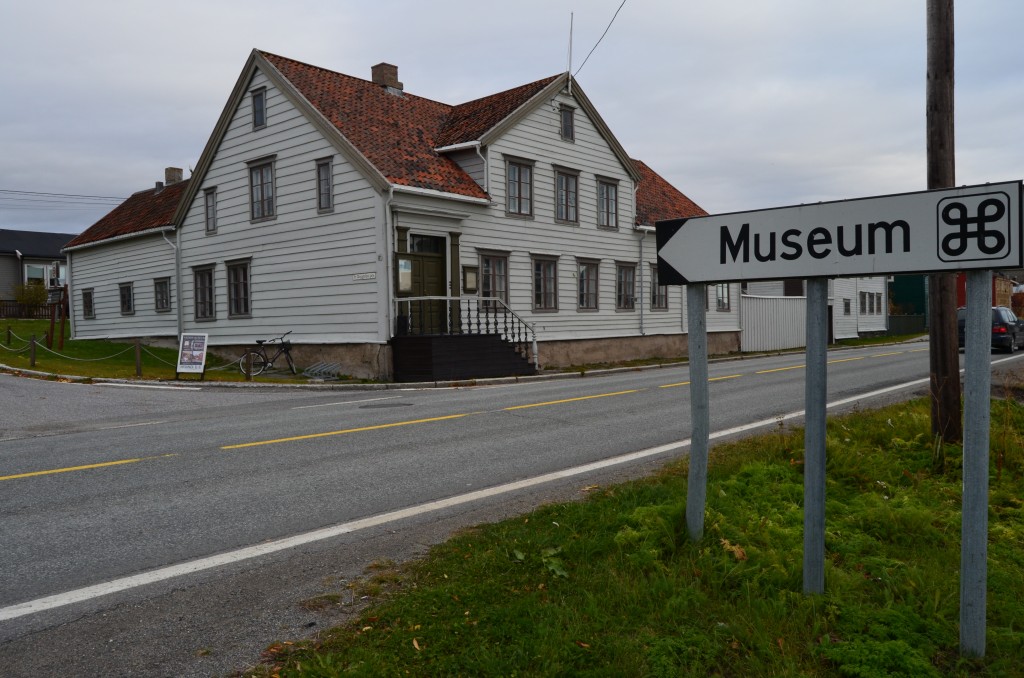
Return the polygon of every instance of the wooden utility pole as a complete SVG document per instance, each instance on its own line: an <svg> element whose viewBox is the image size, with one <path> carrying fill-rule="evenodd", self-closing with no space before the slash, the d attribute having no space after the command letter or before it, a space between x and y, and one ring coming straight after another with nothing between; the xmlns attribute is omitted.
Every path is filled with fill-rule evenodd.
<svg viewBox="0 0 1024 678"><path fill-rule="evenodd" d="M927 174L928 189L955 187L954 106L954 38L953 0L927 0L927 63L926 114ZM947 443L961 442L963 436L961 417L961 397L956 310L956 275L951 273L929 275L929 311L930 371L932 406L931 414L932 434Z"/></svg>

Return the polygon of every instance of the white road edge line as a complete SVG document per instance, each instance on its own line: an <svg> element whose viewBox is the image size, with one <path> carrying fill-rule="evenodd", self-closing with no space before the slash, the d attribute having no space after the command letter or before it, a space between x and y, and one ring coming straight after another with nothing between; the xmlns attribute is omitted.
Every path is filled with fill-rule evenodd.
<svg viewBox="0 0 1024 678"><path fill-rule="evenodd" d="M690 438L591 463L522 480L389 512L239 549L162 568L1 608L0 621L5 621L198 572L235 563L302 546L315 542L488 498L683 449L690 445ZM711 440L774 425L779 422L803 416L805 411L801 410L711 433ZM825 405L829 409L928 383L930 378L923 378L839 400ZM992 362L1003 362L1012 358Z"/></svg>

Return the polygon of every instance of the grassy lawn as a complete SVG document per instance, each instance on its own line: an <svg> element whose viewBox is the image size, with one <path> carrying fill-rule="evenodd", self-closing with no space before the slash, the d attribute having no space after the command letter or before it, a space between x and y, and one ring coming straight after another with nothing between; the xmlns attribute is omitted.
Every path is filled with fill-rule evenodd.
<svg viewBox="0 0 1024 678"><path fill-rule="evenodd" d="M961 660L958 651L961 466L960 448L934 449L930 439L929 401L925 399L832 420L828 424L826 595L809 597L802 594L802 431L786 429L714 448L710 464L704 540L693 544L685 536L686 461L674 462L653 478L612 487L588 489L586 500L544 507L528 515L470 530L433 549L426 558L403 565L376 563L361 581L304 604L309 610L348 605L366 595L372 601L351 624L321 633L316 641L283 641L265 650L266 663L244 675L279 676L1024 676L1024 407L1012 401L993 401L989 535L987 657Z"/></svg>
<svg viewBox="0 0 1024 678"><path fill-rule="evenodd" d="M49 331L49 320L0 319L0 363L14 368L75 376L136 379L136 366L134 344L107 340L70 340L70 324L66 327L64 347L60 349L55 338L52 350L46 350L43 335ZM142 379L170 380L174 378L178 350L142 345ZM231 363L209 353L207 358L205 379L209 381L245 381L236 363ZM305 383L306 379L300 375L294 376L276 370L268 375L260 375L254 379L260 382L292 382ZM34 333L37 340L35 367L30 365L29 340ZM183 379L198 380L198 375L188 374ZM6 342L8 327L12 334L10 345ZM55 325L55 332L59 332L59 320Z"/></svg>

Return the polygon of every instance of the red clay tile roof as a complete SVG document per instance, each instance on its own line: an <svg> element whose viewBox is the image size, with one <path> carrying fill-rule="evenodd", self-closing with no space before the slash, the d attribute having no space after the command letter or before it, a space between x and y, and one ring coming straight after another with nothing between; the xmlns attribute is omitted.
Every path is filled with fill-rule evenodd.
<svg viewBox="0 0 1024 678"><path fill-rule="evenodd" d="M451 111L451 106L405 93L398 95L390 93L381 85L268 53L260 53L393 184L436 190L485 199L487 194L451 159L435 152L438 135Z"/></svg>
<svg viewBox="0 0 1024 678"><path fill-rule="evenodd" d="M437 148L480 139L484 134L502 121L560 76L555 75L544 79L459 105L453 108L437 138Z"/></svg>
<svg viewBox="0 0 1024 678"><path fill-rule="evenodd" d="M636 204L636 224L653 225L656 221L683 217L706 216L707 212L696 204L640 160L633 159L632 161L641 178L637 186Z"/></svg>
<svg viewBox="0 0 1024 678"><path fill-rule="evenodd" d="M166 187L158 192L155 188L135 193L124 202L64 246L68 248L89 244L116 237L138 233L159 227L172 225L172 218L190 180L185 180Z"/></svg>

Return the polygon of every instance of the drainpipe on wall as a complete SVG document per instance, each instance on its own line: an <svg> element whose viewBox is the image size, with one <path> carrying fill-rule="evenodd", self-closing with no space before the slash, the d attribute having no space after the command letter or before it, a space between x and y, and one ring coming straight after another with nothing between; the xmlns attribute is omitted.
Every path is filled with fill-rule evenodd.
<svg viewBox="0 0 1024 678"><path fill-rule="evenodd" d="M392 324L393 314L392 305L395 299L394 280L392 267L395 253L396 234L395 230L396 226L392 206L394 199L394 185L389 185L388 196L384 208L385 238L385 269L387 279L386 283L387 287L386 319L388 339L394 334L395 329Z"/></svg>
<svg viewBox="0 0 1024 678"><path fill-rule="evenodd" d="M167 238L166 233L162 231L161 234L166 243L175 251L175 279L174 284L175 288L176 306L177 336L180 338L183 331L183 316L181 286L181 263L180 248L177 244L173 243ZM178 229L175 229L175 240L180 242L180 235Z"/></svg>
<svg viewBox="0 0 1024 678"><path fill-rule="evenodd" d="M646 267L644 257L644 244L647 234L647 230L642 230L641 235L639 251L640 259L639 294L640 300L640 335L645 337L644 320L644 272Z"/></svg>

